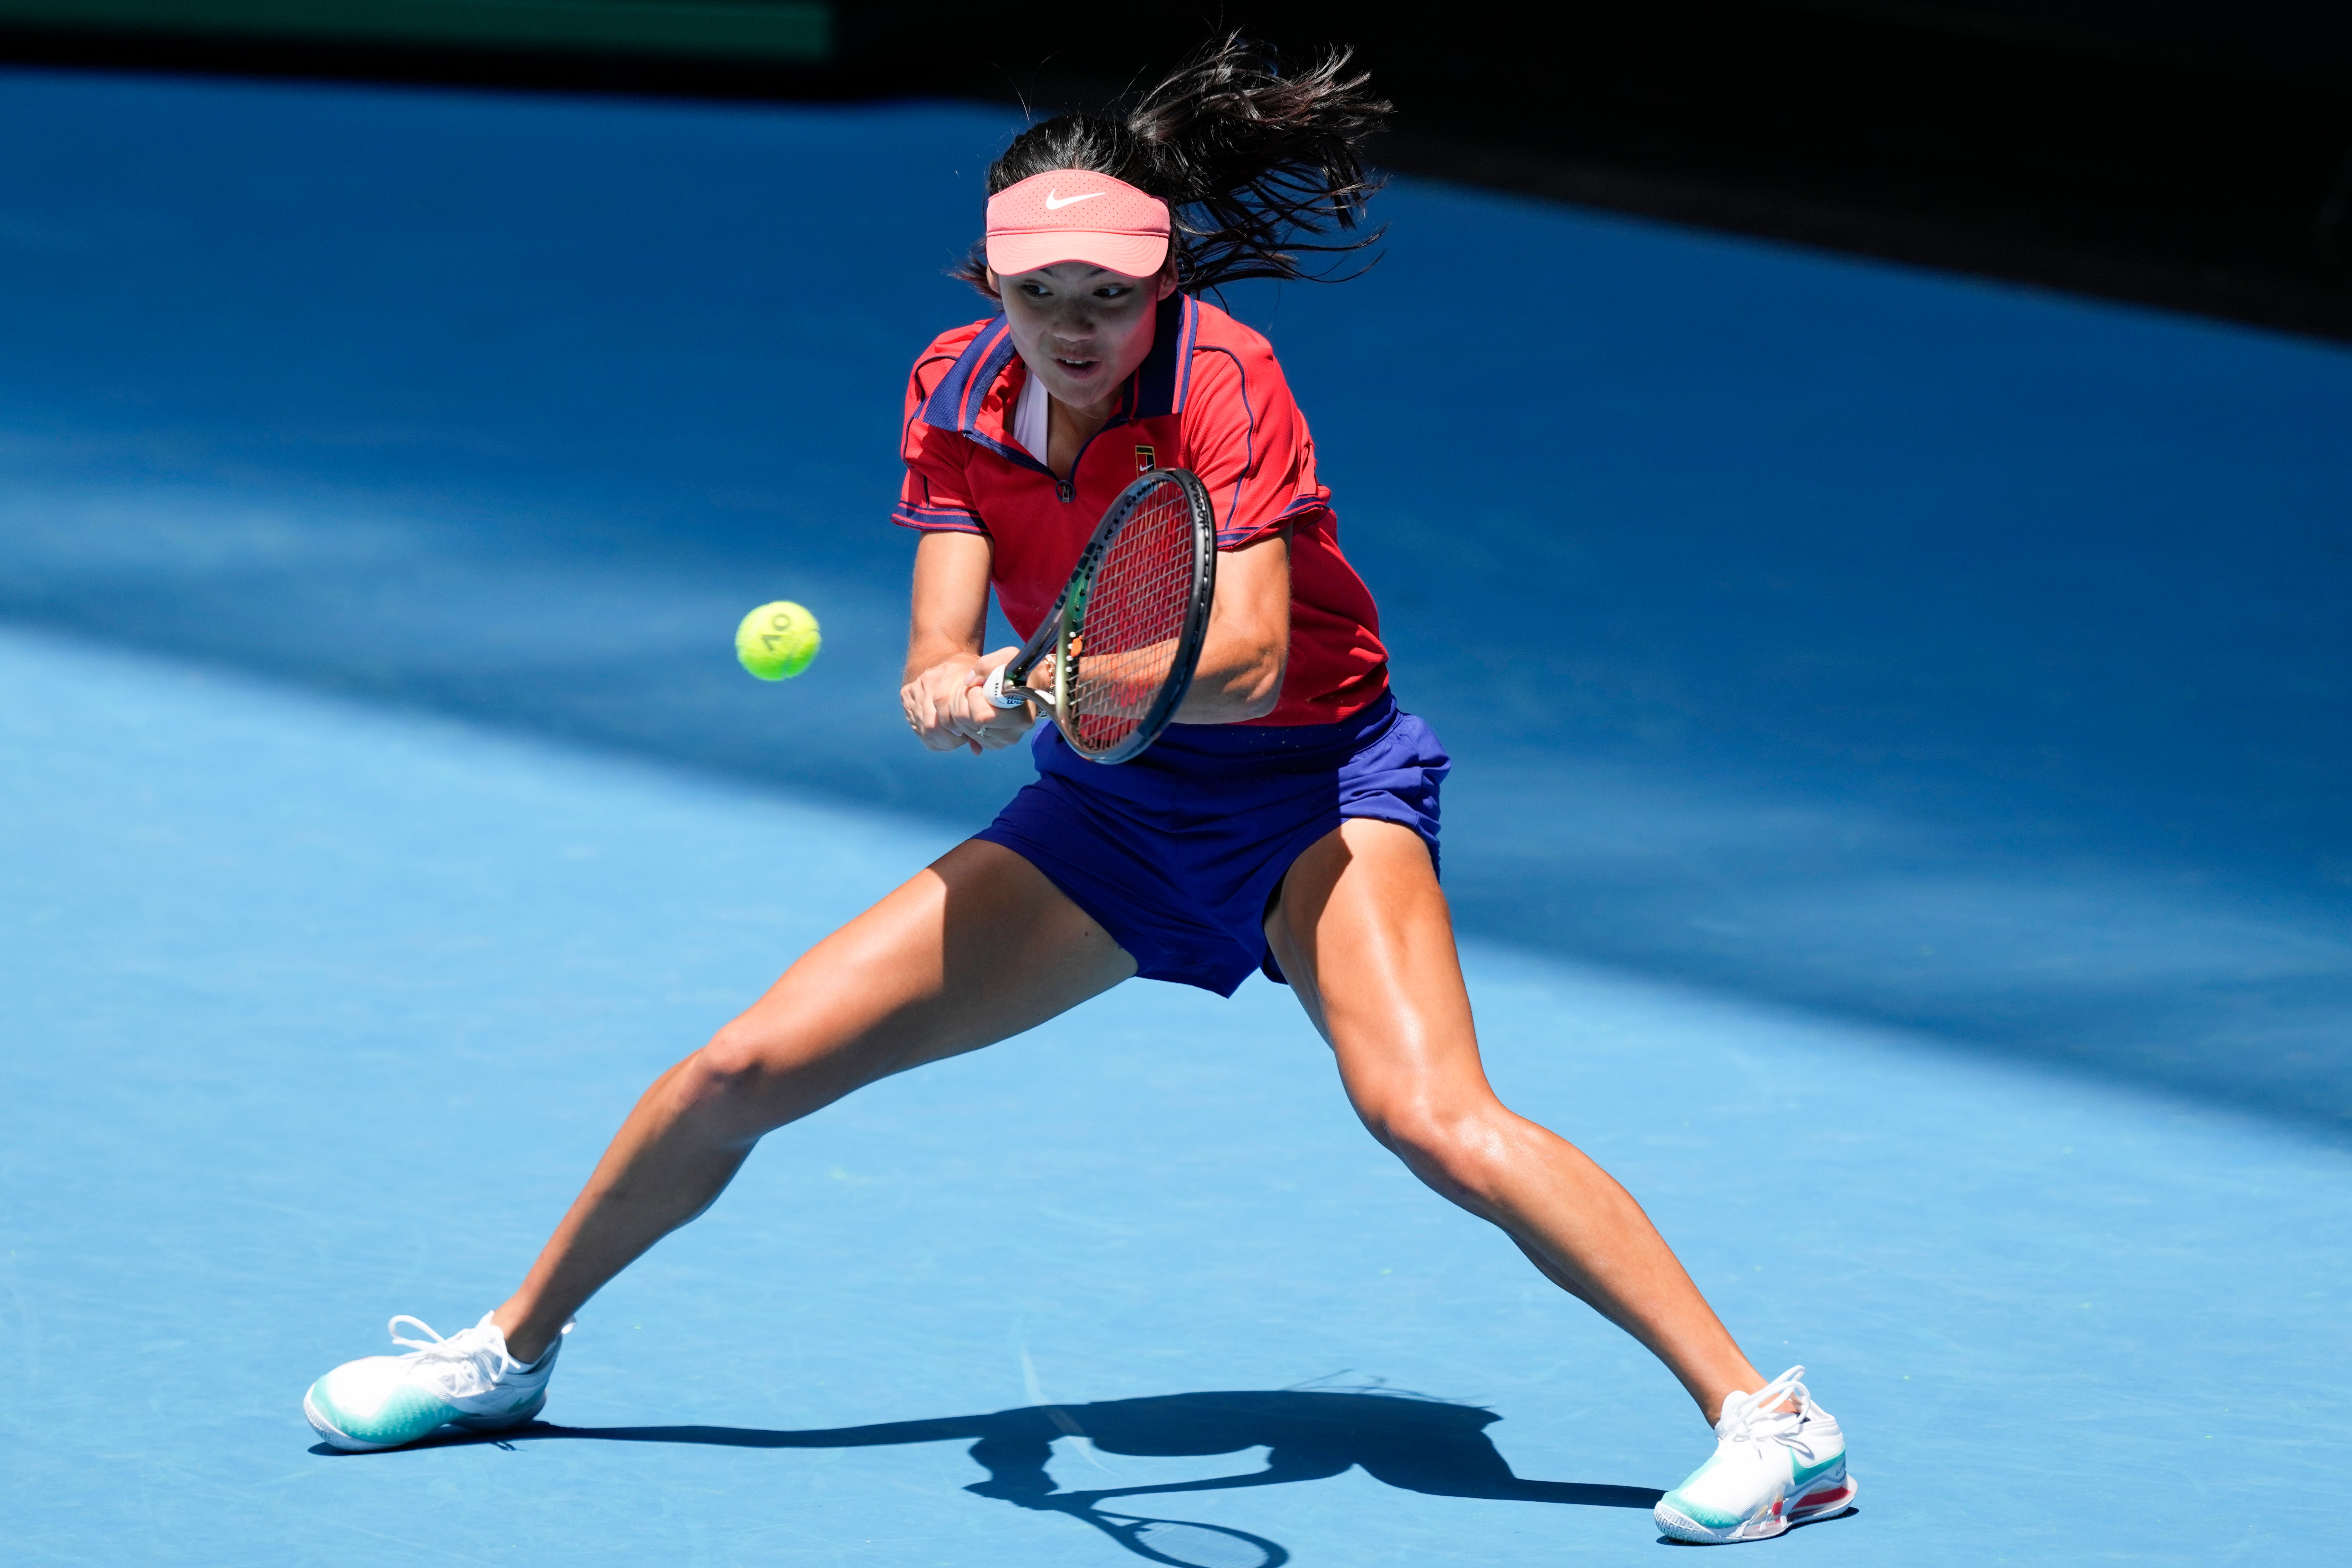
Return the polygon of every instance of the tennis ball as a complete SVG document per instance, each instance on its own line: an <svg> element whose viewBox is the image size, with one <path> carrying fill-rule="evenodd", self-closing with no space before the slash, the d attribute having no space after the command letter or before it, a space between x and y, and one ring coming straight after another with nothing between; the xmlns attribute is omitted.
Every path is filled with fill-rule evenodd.
<svg viewBox="0 0 2352 1568"><path fill-rule="evenodd" d="M786 600L761 605L745 616L736 631L736 646L739 660L751 674L763 680L780 680L800 675L816 657L822 644L817 618L803 605Z"/></svg>

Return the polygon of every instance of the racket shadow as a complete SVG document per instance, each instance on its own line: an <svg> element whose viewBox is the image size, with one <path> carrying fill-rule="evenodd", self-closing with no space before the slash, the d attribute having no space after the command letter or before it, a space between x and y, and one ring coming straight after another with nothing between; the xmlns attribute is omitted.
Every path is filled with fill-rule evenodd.
<svg viewBox="0 0 2352 1568"><path fill-rule="evenodd" d="M1651 1488L1533 1479L1517 1476L1485 1430L1501 1416L1482 1407L1388 1393L1268 1390L1192 1393L1066 1405L1032 1405L992 1413L829 1429L782 1430L699 1426L585 1428L538 1423L492 1436L455 1436L415 1447L564 1440L687 1444L753 1448L834 1449L961 1440L988 1477L965 1489L1025 1510L1066 1514L1097 1529L1138 1558L1179 1568L1280 1568L1291 1555L1279 1542L1228 1527L1158 1518L1133 1511L1144 1499L1179 1493L1205 1493L1327 1479L1358 1468L1387 1485L1432 1496L1648 1510L1663 1493ZM1062 1490L1048 1470L1055 1441L1082 1437L1104 1454L1160 1458L1210 1458L1265 1448L1266 1464L1257 1471L1139 1486Z"/></svg>

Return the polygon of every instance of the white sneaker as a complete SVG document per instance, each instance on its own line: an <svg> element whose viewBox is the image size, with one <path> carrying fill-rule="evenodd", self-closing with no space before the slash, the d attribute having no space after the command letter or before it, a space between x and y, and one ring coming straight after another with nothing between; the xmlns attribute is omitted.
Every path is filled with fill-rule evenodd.
<svg viewBox="0 0 2352 1568"><path fill-rule="evenodd" d="M407 1354L370 1357L344 1363L320 1378L306 1394L302 1407L311 1426L331 1446L352 1451L381 1450L416 1441L447 1424L479 1432L516 1426L535 1417L545 1403L547 1384L570 1321L539 1360L527 1367L508 1354L503 1332L487 1313L478 1324L446 1339L415 1318L397 1315L387 1324L395 1343L415 1348ZM398 1331L404 1321L430 1336L429 1340L406 1339Z"/></svg>
<svg viewBox="0 0 2352 1568"><path fill-rule="evenodd" d="M1797 1525L1838 1513L1852 1504L1859 1489L1845 1470L1845 1441L1835 1419L1811 1401L1797 1365L1755 1394L1734 1394L1725 1400L1716 1428L1719 1445L1714 1456L1654 1506L1654 1519L1664 1534L1687 1542L1724 1543L1769 1538ZM1794 1412L1772 1408L1792 1397L1798 1404Z"/></svg>

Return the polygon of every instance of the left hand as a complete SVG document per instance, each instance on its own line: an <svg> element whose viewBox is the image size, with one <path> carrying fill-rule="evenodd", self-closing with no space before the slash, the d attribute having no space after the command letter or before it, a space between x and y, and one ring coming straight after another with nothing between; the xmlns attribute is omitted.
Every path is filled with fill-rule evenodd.
<svg viewBox="0 0 2352 1568"><path fill-rule="evenodd" d="M1018 650L1009 647L973 659L970 655L946 660L924 671L902 689L902 703L911 729L932 750L950 750L967 744L974 754L1012 745L1022 738L1035 721L1036 710L1032 705L1000 710L988 699L984 688L991 672L1010 661Z"/></svg>

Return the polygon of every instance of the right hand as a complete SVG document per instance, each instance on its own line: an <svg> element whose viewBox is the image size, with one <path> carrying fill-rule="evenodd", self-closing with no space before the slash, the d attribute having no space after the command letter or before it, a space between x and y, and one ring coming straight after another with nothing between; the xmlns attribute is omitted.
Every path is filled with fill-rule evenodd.
<svg viewBox="0 0 2352 1568"><path fill-rule="evenodd" d="M920 672L902 688L902 704L910 727L927 748L940 752L968 745L974 754L1014 744L1033 726L1036 716L1033 704L1007 710L994 707L983 689L991 672L1014 657L1018 649L1010 647L982 656L958 655L943 660Z"/></svg>

